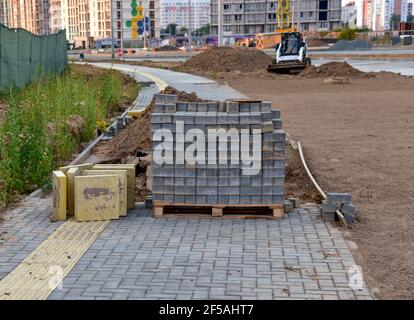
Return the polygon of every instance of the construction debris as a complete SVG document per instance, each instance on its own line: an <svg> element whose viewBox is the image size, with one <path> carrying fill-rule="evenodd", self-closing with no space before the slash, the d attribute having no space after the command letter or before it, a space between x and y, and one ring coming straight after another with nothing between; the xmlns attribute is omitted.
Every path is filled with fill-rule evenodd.
<svg viewBox="0 0 414 320"><path fill-rule="evenodd" d="M294 206L293 202L288 199L284 201L284 212L287 213L291 213L293 211L294 207Z"/></svg>
<svg viewBox="0 0 414 320"><path fill-rule="evenodd" d="M322 204L320 208L323 221L335 221L336 217L336 214L339 214L337 211L338 209L345 219L347 224L350 225L355 221L356 215L356 208L352 201L352 196L346 193L342 193L328 192L326 195L326 200Z"/></svg>

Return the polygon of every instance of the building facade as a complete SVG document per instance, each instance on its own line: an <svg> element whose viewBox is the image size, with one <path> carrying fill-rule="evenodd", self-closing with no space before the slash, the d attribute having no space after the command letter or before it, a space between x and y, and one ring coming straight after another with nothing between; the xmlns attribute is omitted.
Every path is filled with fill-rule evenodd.
<svg viewBox="0 0 414 320"><path fill-rule="evenodd" d="M140 40L145 36L149 39L160 38L161 25L160 4L160 0L123 0L121 1L115 0L114 9L114 28L117 41L120 46L129 45L133 45ZM139 20L145 16L149 19L147 24L148 28L140 27L141 23ZM144 7L142 13L139 12L140 6Z"/></svg>
<svg viewBox="0 0 414 320"><path fill-rule="evenodd" d="M50 0L50 23L51 29L55 32L62 29L66 29L67 40L76 47L90 48L95 46L96 42L110 43L113 28L115 42L118 46L122 46L126 42L133 42L143 38L144 34L139 34L137 25L139 13L138 7L142 5L144 9L142 14L147 16L149 20L148 27L147 36L151 38L159 38L161 29L159 0L146 0L142 1L138 0Z"/></svg>
<svg viewBox="0 0 414 320"><path fill-rule="evenodd" d="M394 12L394 0L372 0L371 22L369 26L368 24L368 28L374 31L379 32L387 31L391 30L391 18Z"/></svg>
<svg viewBox="0 0 414 320"><path fill-rule="evenodd" d="M10 24L10 14L9 10L10 6L10 0L0 0L0 23L2 23L4 25L9 26Z"/></svg>
<svg viewBox="0 0 414 320"><path fill-rule="evenodd" d="M52 34L53 33L60 31L58 30L64 29L62 18L62 0L50 0L49 13L50 20L49 23L50 29Z"/></svg>
<svg viewBox="0 0 414 320"><path fill-rule="evenodd" d="M7 25L12 28L22 28L27 30L32 33L39 35L46 35L50 33L49 20L49 0L7 0L1 4L5 7L7 7L7 11L3 10L3 16L8 15L8 17L2 19L8 20Z"/></svg>
<svg viewBox="0 0 414 320"><path fill-rule="evenodd" d="M277 1L273 0L222 0L222 18L223 32L228 34L239 35L252 35L258 33L274 32L277 28ZM332 30L340 26L341 20L341 0L293 0L291 3L291 20L295 26L299 21L299 29L302 31L313 31ZM217 0L211 0L211 29L213 34L217 34L218 29Z"/></svg>
<svg viewBox="0 0 414 320"><path fill-rule="evenodd" d="M358 19L358 7L357 7L355 2L351 1L342 6L341 15L341 22L343 26L348 26L351 28L355 28L357 27Z"/></svg>
<svg viewBox="0 0 414 320"><path fill-rule="evenodd" d="M165 29L168 25L173 23L180 27L188 27L190 22L189 13L191 14L191 29L193 30L210 24L210 0L161 0L161 28Z"/></svg>
<svg viewBox="0 0 414 320"><path fill-rule="evenodd" d="M401 22L407 22L408 16L408 0L401 0L400 14Z"/></svg>

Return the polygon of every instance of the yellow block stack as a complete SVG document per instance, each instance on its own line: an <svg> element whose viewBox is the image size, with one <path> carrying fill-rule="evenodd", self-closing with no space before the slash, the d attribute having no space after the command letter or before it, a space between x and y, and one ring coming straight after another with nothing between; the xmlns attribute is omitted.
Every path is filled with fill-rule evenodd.
<svg viewBox="0 0 414 320"><path fill-rule="evenodd" d="M101 164L99 165L87 164L81 165L61 167L59 171L53 171L53 216L55 220L66 220L66 216L74 216L76 221L85 221L117 219L121 216L126 216L127 210L135 207L135 166L132 164Z"/></svg>

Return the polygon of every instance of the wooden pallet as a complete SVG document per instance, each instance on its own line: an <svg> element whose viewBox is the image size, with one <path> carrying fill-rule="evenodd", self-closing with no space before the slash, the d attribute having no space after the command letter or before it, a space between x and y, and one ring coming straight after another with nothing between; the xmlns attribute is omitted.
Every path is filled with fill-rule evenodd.
<svg viewBox="0 0 414 320"><path fill-rule="evenodd" d="M256 219L261 218L282 219L284 214L284 204L268 204L264 205L258 204L234 205L226 204L191 204L181 203L167 204L160 202L153 202L153 217L184 217L205 218L218 217L222 218L245 219Z"/></svg>

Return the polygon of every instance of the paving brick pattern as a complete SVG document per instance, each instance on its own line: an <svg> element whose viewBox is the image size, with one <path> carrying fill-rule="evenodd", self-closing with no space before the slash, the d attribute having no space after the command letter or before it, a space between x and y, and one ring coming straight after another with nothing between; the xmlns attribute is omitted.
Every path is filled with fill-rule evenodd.
<svg viewBox="0 0 414 320"><path fill-rule="evenodd" d="M50 197L44 199L36 198L28 199L20 204L17 208L8 211L4 216L5 220L0 225L0 281L20 263L55 230L62 222L50 223L49 218L52 212Z"/></svg>
<svg viewBox="0 0 414 320"><path fill-rule="evenodd" d="M146 108L151 102L153 95L159 93L159 89L158 88L155 84L150 84L152 85L142 87L137 98L134 102L132 107L131 110L142 110Z"/></svg>
<svg viewBox="0 0 414 320"><path fill-rule="evenodd" d="M143 72L155 76L163 80L171 86L181 91L185 91L189 93L196 92L199 97L203 99L210 100L242 99L247 97L242 94L231 87L227 85L219 84L213 80L208 79L204 77L163 69L121 64L112 65L111 63L101 62L96 62L91 64L101 67L119 69L134 77L139 81L146 81L150 80L138 72Z"/></svg>
<svg viewBox="0 0 414 320"><path fill-rule="evenodd" d="M367 289L356 291L349 288L347 271L354 261L346 242L338 229L321 221L316 209L298 209L281 220L247 220L203 218L193 219L164 218L156 219L152 218L148 209L139 207L120 220L112 221L64 280L63 288L54 291L48 299L372 299Z"/></svg>
<svg viewBox="0 0 414 320"><path fill-rule="evenodd" d="M224 298L253 299L372 299L367 289L356 291L350 289L347 270L354 262L351 252L339 229L320 220L316 209L298 209L286 216L284 220L256 220L151 218L149 209L141 207L129 212L127 217L112 221L87 251L64 280L62 289L56 289L48 298L53 299L216 299ZM0 223L0 281L12 270L59 226L61 222L51 223L48 218L52 211L50 197L44 199L34 198L28 199L17 208L6 212L4 223ZM195 91L206 99L224 100L234 95L234 90L220 87L206 79L194 76L188 76L160 69L155 72L171 85L188 92ZM145 106L155 88L150 88L137 98L136 106ZM139 67L146 72L154 72L149 68Z"/></svg>
<svg viewBox="0 0 414 320"><path fill-rule="evenodd" d="M282 205L284 201L285 155L285 132L272 123L276 122L280 126L280 110L271 110L271 103L266 101L220 102L204 102L194 103L177 102L178 96L169 94L158 94L151 117L151 129L153 133L153 155L159 155L156 150L164 149L164 145L168 143L170 150L177 151L174 160L172 155L164 162L152 161L153 175L152 193L154 202L165 204L173 203L204 204L212 205L217 204L263 204ZM202 133L208 134L208 148L202 152L197 148L197 163L193 166L188 166L184 158L184 151L194 141L185 141L190 130L197 130ZM228 149L226 137L224 145L227 150L224 157L221 151L217 154L217 150L223 147L222 142L218 143L217 138L220 131L237 133L237 148ZM176 136L154 138L159 130L166 130L177 131ZM232 156L235 150L237 154L237 160ZM251 161L248 166L244 164L246 160ZM211 140L215 143L212 147ZM251 152L255 157L251 158Z"/></svg>

